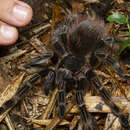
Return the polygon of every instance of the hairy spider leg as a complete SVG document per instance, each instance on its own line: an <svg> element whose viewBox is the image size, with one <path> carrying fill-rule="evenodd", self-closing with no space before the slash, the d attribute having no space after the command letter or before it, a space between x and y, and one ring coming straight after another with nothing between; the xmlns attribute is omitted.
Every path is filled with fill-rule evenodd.
<svg viewBox="0 0 130 130"><path fill-rule="evenodd" d="M63 118L65 113L66 107L66 88L67 82L70 82L68 81L73 80L72 77L72 76L69 70L65 69L59 68L59 71L58 69L56 73L55 84L58 89L58 98L57 96L58 104L58 114L60 118Z"/></svg>
<svg viewBox="0 0 130 130"><path fill-rule="evenodd" d="M29 91L33 86L34 83L42 76L42 77L48 74L49 70L47 69L43 71L41 71L38 73L33 75L21 88L19 88L14 96L3 104L0 108L0 115L4 113L4 112L10 108L15 106L18 102L22 100Z"/></svg>
<svg viewBox="0 0 130 130"><path fill-rule="evenodd" d="M25 68L36 67L41 67L39 66L43 67L47 67L49 64L52 57L53 59L54 53L52 52L46 52L48 53L44 53L39 56L36 57L32 59L26 64L24 66Z"/></svg>
<svg viewBox="0 0 130 130"><path fill-rule="evenodd" d="M111 66L116 73L121 77L125 79L130 80L130 76L124 73L118 61L115 61L117 60L113 57L111 57L107 55L102 51L97 51L96 50L95 55L99 61L104 62L105 60L107 64Z"/></svg>
<svg viewBox="0 0 130 130"><path fill-rule="evenodd" d="M66 81L60 80L57 85L58 91L58 113L60 118L63 118L66 110L66 92L65 87L66 89L65 82Z"/></svg>
<svg viewBox="0 0 130 130"><path fill-rule="evenodd" d="M55 72L53 70L49 70L51 71L47 74L46 79L44 82L44 87L45 85L44 90L45 94L48 95L49 94L49 90L53 90L55 87L54 83L55 79Z"/></svg>
<svg viewBox="0 0 130 130"><path fill-rule="evenodd" d="M83 90L85 89L86 85L86 83L84 87L84 81L85 79L84 78L80 78L78 81L77 86L78 84L76 91L76 99L78 107L80 111L81 118L83 126L82 130L83 129L84 130L88 129L86 130L98 130L97 124L95 119L94 118L87 110L83 97Z"/></svg>
<svg viewBox="0 0 130 130"><path fill-rule="evenodd" d="M62 26L64 27L59 27L53 34L52 39L51 37L51 42L53 46L54 47L56 52L57 52L57 54L61 56L61 57L67 53L65 46L66 41L67 43L66 33L67 35L67 30L68 30L67 26Z"/></svg>
<svg viewBox="0 0 130 130"><path fill-rule="evenodd" d="M94 72L90 69L90 70L87 71L86 76L89 80L95 89L97 90L104 101L111 109L111 110L115 116L116 115L120 120L120 124L121 122L122 127L128 129L129 127L128 119L128 115L123 114L122 110L113 102L111 96L106 89L105 86L103 86Z"/></svg>

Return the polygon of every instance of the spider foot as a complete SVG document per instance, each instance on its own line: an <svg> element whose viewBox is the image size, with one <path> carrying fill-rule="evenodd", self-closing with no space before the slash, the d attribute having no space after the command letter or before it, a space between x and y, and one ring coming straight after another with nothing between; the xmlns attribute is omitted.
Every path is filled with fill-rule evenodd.
<svg viewBox="0 0 130 130"><path fill-rule="evenodd" d="M44 87L45 85L44 90L45 94L48 95L49 94L49 90L53 90L55 87L54 86L55 76L55 72L52 70L50 70L48 74L44 83Z"/></svg>
<svg viewBox="0 0 130 130"><path fill-rule="evenodd" d="M98 130L97 124L95 119L94 118L87 110L85 103L84 104L83 93L82 94L83 90L84 86L83 88L84 80L82 79L81 78L78 82L78 86L76 92L76 99L78 107L80 111L81 119L83 123L83 128L82 129L94 130Z"/></svg>

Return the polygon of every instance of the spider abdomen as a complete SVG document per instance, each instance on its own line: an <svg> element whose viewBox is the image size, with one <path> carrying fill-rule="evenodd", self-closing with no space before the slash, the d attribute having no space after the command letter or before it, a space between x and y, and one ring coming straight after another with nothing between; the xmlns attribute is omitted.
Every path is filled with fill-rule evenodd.
<svg viewBox="0 0 130 130"><path fill-rule="evenodd" d="M75 55L79 55L84 56L87 54L89 54L89 52L93 52L102 42L103 35L104 31L104 26L101 26L103 25L98 22L100 21L89 20L85 20L83 21L82 21L75 25L74 24L70 30L69 28L68 39L68 47L71 52Z"/></svg>

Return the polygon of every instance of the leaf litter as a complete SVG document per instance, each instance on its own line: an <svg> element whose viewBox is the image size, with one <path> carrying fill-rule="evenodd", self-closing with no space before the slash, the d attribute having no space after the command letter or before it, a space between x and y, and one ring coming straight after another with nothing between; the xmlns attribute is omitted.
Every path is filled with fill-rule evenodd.
<svg viewBox="0 0 130 130"><path fill-rule="evenodd" d="M55 1L51 0L22 0L28 3L32 6L34 11L34 15L32 21L29 25L24 28L19 29L20 34L19 39L16 44L9 47L5 48L0 47L0 49L6 50L6 54L1 53L0 56L1 65L0 66L0 78L1 82L0 91L1 95L0 106L9 99L14 96L18 88L28 79L29 75L35 71L29 71L23 69L24 64L28 62L32 58L38 55L44 51L44 52L48 51L51 47L50 43L51 35L54 30L54 26L64 18L65 11L70 11L68 6L66 0L62 1L58 0ZM74 102L74 98L70 96L70 99L68 99L68 107L65 119L61 120L57 115L55 97L57 93L56 89L51 95L53 96L45 96L43 90L44 84L39 79L38 81L22 101L12 108L9 108L4 114L0 116L0 119L3 123L4 119L6 124L10 129L25 129L30 130L34 128L49 130L53 129L56 130L65 130L68 128L72 130L78 128L76 129L80 129L80 123L79 119L78 110ZM100 80L104 83L109 91L113 95L113 100L117 104L123 109L125 113L130 113L130 103L128 99L130 98L130 83L125 81L119 77L109 67L107 70L101 66L96 72L99 76ZM123 0L110 0L111 6L104 8L105 3L101 0L88 0L90 1L82 0L77 0L79 1L72 0L72 7L76 9L76 10L73 9L74 12L80 13L80 10L88 12L92 9L100 15L100 8L99 9L96 7L102 7L101 9L105 11L105 15L101 13L101 17L102 17L106 20L108 16L117 11L121 13L129 16L130 12L130 3ZM107 129L111 124L111 128L115 129L121 127L119 123L115 121L112 123L109 121L115 119L110 110L104 103L97 93L94 90L94 93L90 91L84 98L88 111L92 113L98 120L98 125L100 130ZM119 25L113 22L108 24L108 30L109 35L114 36L117 40L118 44L122 44L118 40L122 42L126 40L130 37L128 31L124 25ZM130 61L128 56L130 51L129 45L125 50L120 50L121 54L119 58L125 72L130 74ZM119 47L116 47L112 50L115 52L110 54L112 55L117 54ZM1 122L0 126L3 124ZM72 102L74 103L72 106Z"/></svg>

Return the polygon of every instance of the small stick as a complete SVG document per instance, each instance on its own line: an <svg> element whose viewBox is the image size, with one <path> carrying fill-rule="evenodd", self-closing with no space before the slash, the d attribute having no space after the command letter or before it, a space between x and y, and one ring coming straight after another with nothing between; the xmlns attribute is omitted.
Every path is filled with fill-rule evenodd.
<svg viewBox="0 0 130 130"><path fill-rule="evenodd" d="M48 119L53 109L56 102L56 96L58 91L57 87L54 91L50 100L50 102L47 107L44 113L41 117L42 120Z"/></svg>
<svg viewBox="0 0 130 130"><path fill-rule="evenodd" d="M5 121L9 129L10 130L15 130L14 126L11 120L9 115L7 114L6 118L5 116Z"/></svg>
<svg viewBox="0 0 130 130"><path fill-rule="evenodd" d="M61 120L57 114L54 118L53 120L52 118L52 120L48 126L47 126L45 130L53 130L57 125L58 124L59 124ZM67 113L72 109L73 105L74 104L70 103L68 104L68 108L66 112Z"/></svg>

